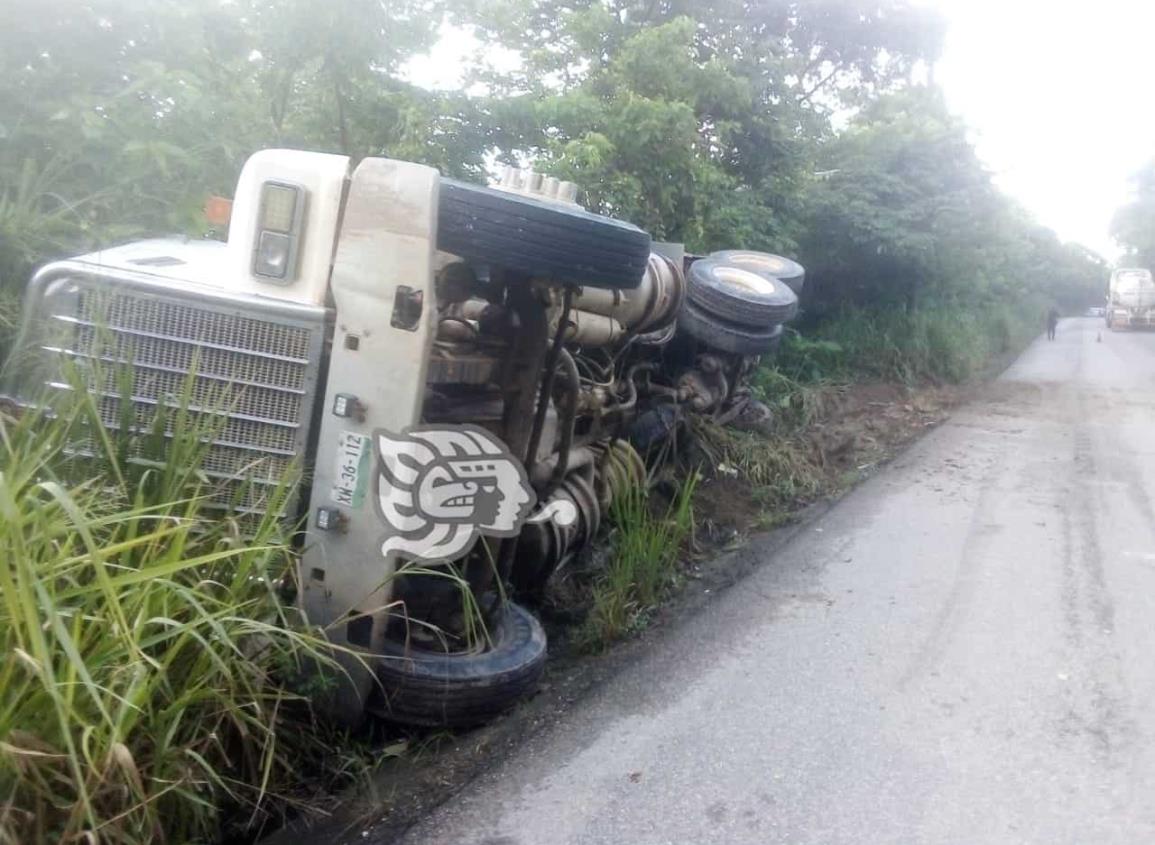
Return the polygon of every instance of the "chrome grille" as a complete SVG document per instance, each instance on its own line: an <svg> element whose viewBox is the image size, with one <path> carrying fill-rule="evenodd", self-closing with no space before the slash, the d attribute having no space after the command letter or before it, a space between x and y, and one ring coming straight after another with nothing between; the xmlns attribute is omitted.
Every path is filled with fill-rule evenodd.
<svg viewBox="0 0 1155 845"><path fill-rule="evenodd" d="M263 513L270 487L295 465L300 468L308 439L325 326L323 309L213 296L193 297L169 283L78 277L70 286L54 288L44 302L49 323L40 348L55 355L46 380L49 389L70 390L76 384L96 395L102 421L109 429L148 432L161 428L171 438L179 408L192 415L211 440L201 468L213 483L208 493L215 506L247 513ZM157 416L163 410L163 427Z"/></svg>
<svg viewBox="0 0 1155 845"><path fill-rule="evenodd" d="M181 342L142 335L114 334L110 337L99 338L101 353L117 360L131 360L137 367L147 367L184 373L195 367L198 373L207 377L227 378L238 383L279 388L303 393L307 387L305 370L298 361L270 358L234 349L223 349L194 342ZM98 342L98 331L94 326L79 324L75 327L76 349L84 353L93 353Z"/></svg>
<svg viewBox="0 0 1155 845"><path fill-rule="evenodd" d="M295 426L300 416L301 395L274 389L237 384L217 377L190 378L188 374L173 370L157 370L139 366L139 362L130 357L98 371L89 370L87 385L90 391L117 397L127 391L136 400L149 404L160 402L177 406L187 403L190 408L223 411L236 416L255 419L273 425ZM121 384L121 365L132 365L130 384Z"/></svg>
<svg viewBox="0 0 1155 845"><path fill-rule="evenodd" d="M309 334L303 329L239 315L205 310L189 304L102 291L79 291L77 318L83 321L97 321L120 331L149 335L171 341L181 340L279 357L283 356L301 361L307 360L309 351Z"/></svg>
<svg viewBox="0 0 1155 845"><path fill-rule="evenodd" d="M214 445L232 448L248 449L290 457L296 454L297 429L285 428L213 411L204 411L214 418L206 421L206 427L211 431ZM130 425L133 429L141 431L149 430L155 421L158 403L145 402L135 399L130 402L113 393L101 397L99 404L101 418L106 427L117 429L122 428L126 405L131 413ZM165 435L172 436L175 422L173 415L169 415L165 420ZM178 402L162 402L167 408L179 408ZM67 389L66 383L55 383L51 386ZM189 406L195 412L199 409Z"/></svg>

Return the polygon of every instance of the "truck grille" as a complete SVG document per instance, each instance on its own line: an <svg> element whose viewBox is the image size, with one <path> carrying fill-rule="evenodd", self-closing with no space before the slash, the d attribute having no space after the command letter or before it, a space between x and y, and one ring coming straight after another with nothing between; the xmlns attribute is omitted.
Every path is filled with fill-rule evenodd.
<svg viewBox="0 0 1155 845"><path fill-rule="evenodd" d="M302 464L310 427L325 328L324 309L211 296L194 298L183 291L137 281L73 278L63 292L57 284L45 298L47 325L40 349L53 355L45 386L63 392L82 386L94 395L105 427L142 433L160 430L170 439L182 416L209 440L201 468L212 481L211 506L247 513L264 513L269 489Z"/></svg>

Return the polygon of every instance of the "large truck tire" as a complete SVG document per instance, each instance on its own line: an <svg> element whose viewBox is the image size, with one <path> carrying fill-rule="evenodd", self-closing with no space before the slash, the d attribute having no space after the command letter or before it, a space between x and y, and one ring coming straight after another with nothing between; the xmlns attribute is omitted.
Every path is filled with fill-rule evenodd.
<svg viewBox="0 0 1155 845"><path fill-rule="evenodd" d="M382 689L381 700L372 706L373 713L384 719L401 724L441 727L465 727L481 724L495 718L535 691L544 670L546 655L546 636L539 622L527 610L512 602L505 602L498 609L489 627L489 643L486 648L468 652L435 651L389 640L374 661L376 675Z"/></svg>
<svg viewBox="0 0 1155 845"><path fill-rule="evenodd" d="M787 258L769 253L745 250L725 250L711 253L709 257L734 265L766 277L776 278L786 284L800 298L805 282L805 270L800 264Z"/></svg>
<svg viewBox="0 0 1155 845"><path fill-rule="evenodd" d="M602 288L629 289L637 287L645 271L651 250L651 236L636 226L576 207L448 179L441 179L438 228L438 248L473 262L504 268L557 281Z"/></svg>
<svg viewBox="0 0 1155 845"><path fill-rule="evenodd" d="M781 281L772 277L760 275L717 259L708 258L696 261L690 267L688 277L688 299L702 309L727 321L763 330L794 318L799 302L794 292Z"/></svg>
<svg viewBox="0 0 1155 845"><path fill-rule="evenodd" d="M688 300L678 314L678 328L704 344L722 351L745 356L763 355L776 351L783 335L783 325L775 324L761 329L732 323L711 314Z"/></svg>

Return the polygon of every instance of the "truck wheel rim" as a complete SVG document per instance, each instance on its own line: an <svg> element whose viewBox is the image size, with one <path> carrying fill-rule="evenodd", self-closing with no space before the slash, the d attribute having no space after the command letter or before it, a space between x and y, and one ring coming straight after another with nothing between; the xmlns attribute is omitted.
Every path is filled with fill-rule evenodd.
<svg viewBox="0 0 1155 845"><path fill-rule="evenodd" d="M715 269L716 278L728 285L748 291L755 294L768 295L773 294L775 290L773 284L766 279L750 271L731 266L720 266Z"/></svg>
<svg viewBox="0 0 1155 845"><path fill-rule="evenodd" d="M753 252L728 253L726 260L736 264L756 267L773 275L777 272L787 267L786 262L771 255Z"/></svg>

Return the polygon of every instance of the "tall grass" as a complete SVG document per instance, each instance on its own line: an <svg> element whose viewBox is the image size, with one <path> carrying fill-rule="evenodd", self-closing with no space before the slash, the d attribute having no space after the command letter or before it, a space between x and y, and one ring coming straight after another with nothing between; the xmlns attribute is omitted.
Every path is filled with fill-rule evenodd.
<svg viewBox="0 0 1155 845"><path fill-rule="evenodd" d="M772 414L772 429L776 435L789 435L807 428L828 414L832 400L842 389L842 381L836 376L820 374L803 380L793 377L776 364L764 366L755 371L750 380L753 395L768 406Z"/></svg>
<svg viewBox="0 0 1155 845"><path fill-rule="evenodd" d="M0 361L4 360L10 352L15 342L18 328L20 309L20 297L15 291L4 286L0 280Z"/></svg>
<svg viewBox="0 0 1155 845"><path fill-rule="evenodd" d="M828 378L868 378L912 384L917 382L960 383L982 375L991 363L1021 348L1038 332L1043 309L1035 301L1018 301L1000 305L976 306L931 306L915 310L897 309L846 309L828 316L812 327L811 340L800 343L787 339L778 367L811 378L816 371Z"/></svg>
<svg viewBox="0 0 1155 845"><path fill-rule="evenodd" d="M78 175L90 170L67 154L58 152L39 161L26 157L17 161L0 161L0 213L0 298L17 297L26 284L34 266L44 260L83 250L94 243L94 233L90 231L92 207L110 194L105 191L76 193L74 182ZM0 335L0 350L4 340Z"/></svg>
<svg viewBox="0 0 1155 845"><path fill-rule="evenodd" d="M588 650L600 650L624 636L643 622L647 613L660 604L677 582L679 556L693 526L692 500L699 476L692 474L685 479L673 500L664 511L656 510L646 488L642 486L629 487L611 502L610 513L614 526L612 556L608 565L593 586L589 613L579 639Z"/></svg>
<svg viewBox="0 0 1155 845"><path fill-rule="evenodd" d="M113 434L100 424L95 403L81 390L54 415L36 412L0 419L0 770L0 842L201 842L221 836L224 818L250 830L304 800L300 785L307 772L321 790L361 763L337 747L332 734L312 722L306 703L285 684L307 662L327 662L324 641L306 630L293 606L281 602L277 587L294 572L287 527L273 516L292 494L295 479L286 478L268 491L267 515L246 523L210 507L214 483L197 469L207 438L203 418L175 408L161 425L171 436L159 438L152 432Z"/></svg>

